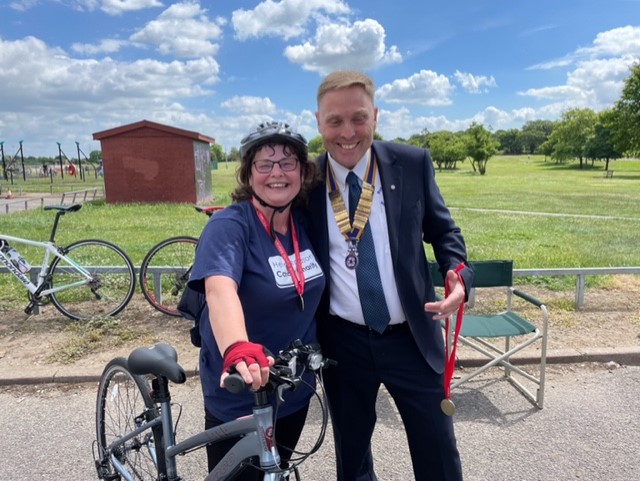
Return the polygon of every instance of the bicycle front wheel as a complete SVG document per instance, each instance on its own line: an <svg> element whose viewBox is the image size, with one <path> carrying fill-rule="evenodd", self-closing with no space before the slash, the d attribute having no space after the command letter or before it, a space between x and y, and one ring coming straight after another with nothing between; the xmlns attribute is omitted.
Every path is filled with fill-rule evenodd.
<svg viewBox="0 0 640 481"><path fill-rule="evenodd" d="M178 303L189 279L191 268L195 258L195 252L198 240L192 237L180 236L167 239L154 246L145 257L140 268L140 284L142 293L151 305L159 311L172 316L180 317L180 313L177 309Z"/></svg>
<svg viewBox="0 0 640 481"><path fill-rule="evenodd" d="M50 294L51 301L60 312L75 320L87 320L97 317L112 316L123 310L133 296L136 280L134 267L130 259L122 249L111 243L100 240L84 240L72 244L64 250L70 264L59 257L55 258L50 267L51 288L69 287ZM87 271L88 277L82 270Z"/></svg>
<svg viewBox="0 0 640 481"><path fill-rule="evenodd" d="M99 474L103 474L102 479L121 479L114 477L117 471L113 464L122 466L135 481L156 481L163 473L165 461L161 426L145 430L123 443L110 448L112 444L159 415L158 411L151 398L151 388L145 378L129 372L127 360L123 358L115 358L105 368L99 381L96 409L96 426L98 454L96 464Z"/></svg>

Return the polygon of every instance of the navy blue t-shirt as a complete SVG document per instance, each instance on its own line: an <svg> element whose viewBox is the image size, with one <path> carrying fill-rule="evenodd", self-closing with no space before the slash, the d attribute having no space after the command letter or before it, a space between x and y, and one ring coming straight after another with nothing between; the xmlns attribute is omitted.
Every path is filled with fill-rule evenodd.
<svg viewBox="0 0 640 481"><path fill-rule="evenodd" d="M312 250L310 242L294 213L294 223L297 232L305 280L304 293L304 311L298 309L298 295L289 273L272 240L261 223L252 204L248 200L231 205L215 214L206 225L199 240L194 266L190 279L190 286L204 293L204 278L215 275L222 275L233 279L238 284L238 293L243 309L249 341L264 345L275 354L298 338L304 343L316 342L315 312L325 285L325 278ZM208 309L204 309L199 322L202 345L200 355L200 374L206 409L219 420L226 421L251 413L252 395L248 392L237 395L219 387L223 361L212 332ZM279 418L303 408L314 391L301 387L295 391L285 393L285 402L278 411ZM295 268L295 261L292 238L290 232L287 236L278 235Z"/></svg>

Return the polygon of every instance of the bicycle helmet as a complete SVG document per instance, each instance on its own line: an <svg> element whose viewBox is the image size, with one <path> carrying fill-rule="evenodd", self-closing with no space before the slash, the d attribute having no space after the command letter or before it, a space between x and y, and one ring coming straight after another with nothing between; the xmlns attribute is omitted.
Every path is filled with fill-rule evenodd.
<svg viewBox="0 0 640 481"><path fill-rule="evenodd" d="M241 140L240 151L241 158L244 159L251 149L261 144L282 142L288 144L292 144L297 150L299 149L306 153L307 151L307 142L305 138L294 130L289 124L278 121L270 121L259 124L255 130Z"/></svg>

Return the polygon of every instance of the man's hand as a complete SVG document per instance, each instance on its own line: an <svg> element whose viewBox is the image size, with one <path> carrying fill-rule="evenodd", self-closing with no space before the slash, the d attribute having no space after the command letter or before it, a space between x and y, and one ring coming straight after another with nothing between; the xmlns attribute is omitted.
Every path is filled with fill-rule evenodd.
<svg viewBox="0 0 640 481"><path fill-rule="evenodd" d="M457 273L453 270L448 270L446 277L446 281L451 289L448 297L441 301L425 303L424 308L425 312L430 312L434 313L433 319L439 321L456 314L459 308L465 302L465 286L460 280Z"/></svg>

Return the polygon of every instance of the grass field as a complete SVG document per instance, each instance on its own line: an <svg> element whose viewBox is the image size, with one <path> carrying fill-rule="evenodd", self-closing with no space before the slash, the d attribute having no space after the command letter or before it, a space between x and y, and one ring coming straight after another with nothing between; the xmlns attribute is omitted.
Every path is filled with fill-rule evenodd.
<svg viewBox="0 0 640 481"><path fill-rule="evenodd" d="M470 260L513 258L515 268L640 266L640 160L619 160L611 163L610 168L615 171L612 178L605 178L602 163L579 170L576 164L558 165L537 156L503 156L490 159L485 176L473 172L468 162L460 164L458 170L437 172L436 178L453 216L465 236ZM164 238L182 234L198 236L206 220L189 205L152 204L111 205L98 201L86 204L80 212L63 217L57 239L62 246L80 238L100 238L114 242L124 248L138 266L149 248ZM37 210L0 216L0 233L46 240L53 220L52 213ZM224 205L230 202L229 193L235 185L235 164L220 163L217 170L212 170L214 203ZM13 189L49 192L47 178L25 184L17 182ZM67 190L78 190L101 185L101 179L72 183L66 177ZM16 246L33 264L39 264L36 253L25 247ZM14 283L8 276L0 276L0 291L7 281Z"/></svg>

